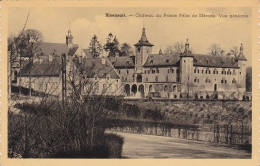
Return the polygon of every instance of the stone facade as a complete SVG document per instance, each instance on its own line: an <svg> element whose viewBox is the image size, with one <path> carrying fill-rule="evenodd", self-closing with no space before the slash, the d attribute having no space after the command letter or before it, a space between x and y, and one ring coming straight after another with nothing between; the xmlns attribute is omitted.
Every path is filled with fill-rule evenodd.
<svg viewBox="0 0 260 166"><path fill-rule="evenodd" d="M246 92L246 59L243 53L243 45L241 44L239 55L237 57L225 56L218 56L194 54L190 51L188 39L186 42L184 51L181 54L165 55L160 50L159 54L152 54L152 49L153 45L147 40L145 30L143 27L141 38L135 46L135 57L117 57L111 60L120 77L123 84L126 97L131 98L155 98L178 99L182 98L201 99L242 99Z"/></svg>
<svg viewBox="0 0 260 166"><path fill-rule="evenodd" d="M124 98L148 98L171 99L243 99L246 93L246 59L243 53L243 47L241 43L240 54L236 57L226 56L218 56L194 54L190 51L190 45L187 39L184 50L181 54L164 55L161 50L157 55L152 53L153 44L150 43L146 37L145 28L143 28L141 38L135 45L135 55L124 56L122 57L117 56L108 58L106 57L100 57L96 58L79 56L75 55L77 48L72 42L73 37L69 29L66 39L66 44L44 43L42 46L43 53L34 60L34 65L29 68L24 67L25 70L20 71L18 84L20 85L29 88L28 82L31 82L31 88L38 91L43 91L42 86L47 87L51 87L56 86L54 95L60 95L62 91L62 87L61 56L66 55L66 68L67 74L74 68L82 69L85 73L84 75L95 83L95 89L92 94L97 95L126 96ZM66 91L70 92L68 86ZM47 81L47 85L42 85Z"/></svg>

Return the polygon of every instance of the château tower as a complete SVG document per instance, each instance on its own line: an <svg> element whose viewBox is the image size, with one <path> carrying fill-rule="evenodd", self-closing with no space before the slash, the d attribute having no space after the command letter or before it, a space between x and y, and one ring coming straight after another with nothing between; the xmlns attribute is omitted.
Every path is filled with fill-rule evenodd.
<svg viewBox="0 0 260 166"><path fill-rule="evenodd" d="M146 36L145 28L143 28L142 31L141 39L135 44L135 50L136 54L135 63L135 69L137 73L142 73L142 67L146 60L147 60L148 56L148 55L152 53L152 48L153 44L151 44L148 40Z"/></svg>
<svg viewBox="0 0 260 166"><path fill-rule="evenodd" d="M70 29L69 28L68 33L66 37L66 45L69 47L67 48L72 48L73 46L73 37Z"/></svg>
<svg viewBox="0 0 260 166"><path fill-rule="evenodd" d="M237 57L238 65L238 66L240 69L239 68L238 79L238 86L240 87L238 87L241 92L245 92L246 90L246 64L247 59L246 58L244 55L243 50L243 45L241 42L240 51Z"/></svg>
<svg viewBox="0 0 260 166"><path fill-rule="evenodd" d="M181 75L180 80L182 85L183 85L181 89L182 89L182 93L189 93L191 89L190 85L192 81L193 75L192 77L193 71L193 60L194 58L191 52L189 46L189 42L187 38L185 45L185 49L183 53L182 53L180 57L181 57L180 62L180 72L179 74Z"/></svg>

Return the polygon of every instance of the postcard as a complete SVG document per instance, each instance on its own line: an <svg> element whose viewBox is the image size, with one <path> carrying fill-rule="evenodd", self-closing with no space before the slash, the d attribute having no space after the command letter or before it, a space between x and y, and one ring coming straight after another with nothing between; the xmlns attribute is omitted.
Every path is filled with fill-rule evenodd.
<svg viewBox="0 0 260 166"><path fill-rule="evenodd" d="M247 1L205 1L165 1L62 1L17 1L7 0L1 2L2 49L1 60L1 139L1 164L14 166L47 165L169 165L259 165L258 125L259 113L258 77L259 69L258 44L258 2L253 0Z"/></svg>

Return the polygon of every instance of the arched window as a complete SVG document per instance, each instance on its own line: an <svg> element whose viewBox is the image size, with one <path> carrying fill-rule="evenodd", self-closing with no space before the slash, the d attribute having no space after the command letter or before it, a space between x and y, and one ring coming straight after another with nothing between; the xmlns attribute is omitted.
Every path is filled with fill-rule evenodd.
<svg viewBox="0 0 260 166"><path fill-rule="evenodd" d="M177 91L176 90L176 85L173 85L173 92Z"/></svg>
<svg viewBox="0 0 260 166"><path fill-rule="evenodd" d="M235 77L232 81L233 84L236 83Z"/></svg>

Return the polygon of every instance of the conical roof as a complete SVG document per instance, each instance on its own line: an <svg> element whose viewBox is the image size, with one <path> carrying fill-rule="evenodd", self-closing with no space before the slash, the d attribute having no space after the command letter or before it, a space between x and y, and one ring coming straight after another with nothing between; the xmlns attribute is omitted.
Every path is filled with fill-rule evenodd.
<svg viewBox="0 0 260 166"><path fill-rule="evenodd" d="M139 42L134 45L136 46L153 46L153 44L151 44L148 40L146 36L145 28L143 28L142 31L141 39L138 41Z"/></svg>

